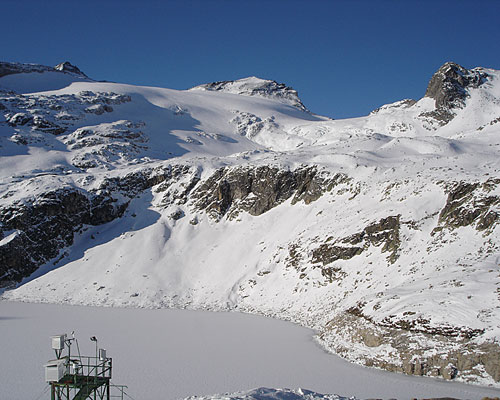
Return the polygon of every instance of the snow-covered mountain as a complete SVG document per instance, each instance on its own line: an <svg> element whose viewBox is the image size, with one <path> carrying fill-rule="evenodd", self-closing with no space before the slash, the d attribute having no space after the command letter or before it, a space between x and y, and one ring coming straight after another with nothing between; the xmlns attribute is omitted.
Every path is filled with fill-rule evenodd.
<svg viewBox="0 0 500 400"><path fill-rule="evenodd" d="M93 81L76 68L0 63L0 283L8 300L137 307L173 307L252 312L290 320L318 330L318 340L325 348L355 362L395 371L500 386L500 291L499 222L500 192L500 71L482 68L468 70L454 63L446 63L431 79L425 96L419 100L403 100L379 108L366 117L334 121L308 112L294 90L276 82L253 78L208 84L184 91Z"/></svg>
<svg viewBox="0 0 500 400"><path fill-rule="evenodd" d="M276 81L266 80L255 77L249 77L233 81L224 81L214 82L197 86L190 89L191 90L198 90L219 91L229 93L275 99L287 104L294 106L303 111L308 111L300 99L296 90L281 83L277 83Z"/></svg>

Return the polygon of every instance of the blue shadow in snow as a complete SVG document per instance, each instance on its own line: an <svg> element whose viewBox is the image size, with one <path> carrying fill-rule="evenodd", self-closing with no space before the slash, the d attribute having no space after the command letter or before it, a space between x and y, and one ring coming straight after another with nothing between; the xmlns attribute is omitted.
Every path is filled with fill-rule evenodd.
<svg viewBox="0 0 500 400"><path fill-rule="evenodd" d="M156 223L162 214L148 208L153 198L152 192L145 192L143 195L132 200L123 216L103 225L91 226L85 231L77 232L74 235L74 241L73 245L65 250L67 254L58 261L52 260L41 266L32 274L15 287L21 286L49 272L57 269L77 260L84 258L86 252L91 249L108 243L126 233L142 230ZM167 241L171 233L168 232Z"/></svg>

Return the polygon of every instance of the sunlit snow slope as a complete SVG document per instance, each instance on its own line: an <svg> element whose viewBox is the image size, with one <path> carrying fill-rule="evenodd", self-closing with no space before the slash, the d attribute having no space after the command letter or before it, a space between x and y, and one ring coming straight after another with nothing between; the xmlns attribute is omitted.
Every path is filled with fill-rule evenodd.
<svg viewBox="0 0 500 400"><path fill-rule="evenodd" d="M448 62L432 77L425 97L417 101L405 100L381 107L366 117L336 121L310 113L290 87L254 77L238 81L218 82L183 91L92 81L77 70L3 63L0 72L0 279L6 300L142 307L181 307L247 311L293 320L318 330L318 340L328 349L353 361L390 370L495 385L500 381L500 354L499 197L500 96L499 71L481 68L469 70Z"/></svg>

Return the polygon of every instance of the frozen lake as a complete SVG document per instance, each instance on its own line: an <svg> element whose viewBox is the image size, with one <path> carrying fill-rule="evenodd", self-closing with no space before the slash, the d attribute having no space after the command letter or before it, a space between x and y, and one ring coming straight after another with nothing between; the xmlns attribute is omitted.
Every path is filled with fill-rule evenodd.
<svg viewBox="0 0 500 400"><path fill-rule="evenodd" d="M176 399L196 395L239 391L259 387L296 388L300 387L323 393L331 393L362 398L394 398L403 399L445 396L474 399L500 396L500 390L491 389L384 372L350 364L337 357L325 353L312 339L313 331L289 323L257 316L235 313L214 313L198 311L103 308L41 304L15 303L0 301L0 336L1 340L0 383L0 400L35 400L46 389L42 364L55 357L48 338L53 334L76 332L82 354L92 355L95 350L94 343L89 340L90 336L97 336L100 347L107 348L108 356L113 358L113 383L127 385L129 394L136 400ZM51 396L46 392L40 399L46 399Z"/></svg>

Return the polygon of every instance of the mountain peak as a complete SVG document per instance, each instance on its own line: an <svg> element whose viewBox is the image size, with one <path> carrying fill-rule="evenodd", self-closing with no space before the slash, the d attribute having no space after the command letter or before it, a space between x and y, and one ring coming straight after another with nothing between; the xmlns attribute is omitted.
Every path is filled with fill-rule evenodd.
<svg viewBox="0 0 500 400"><path fill-rule="evenodd" d="M307 109L301 101L296 90L288 86L283 83L279 83L275 81L263 79L255 76L251 76L242 79L226 81L221 81L213 82L193 87L188 90L197 90L218 91L228 93L250 96L262 97L266 98L275 99L287 104L291 105L303 111L308 111Z"/></svg>
<svg viewBox="0 0 500 400"><path fill-rule="evenodd" d="M86 75L76 66L72 64L69 61L65 61L55 66L54 69L59 71L72 73L84 76L86 77Z"/></svg>
<svg viewBox="0 0 500 400"><path fill-rule="evenodd" d="M469 70L453 62L446 62L432 77L428 85L425 96L435 99L435 104L436 108L459 108L463 107L465 99L469 96L468 91L469 88L477 88L485 81L488 76L481 68L476 68Z"/></svg>

